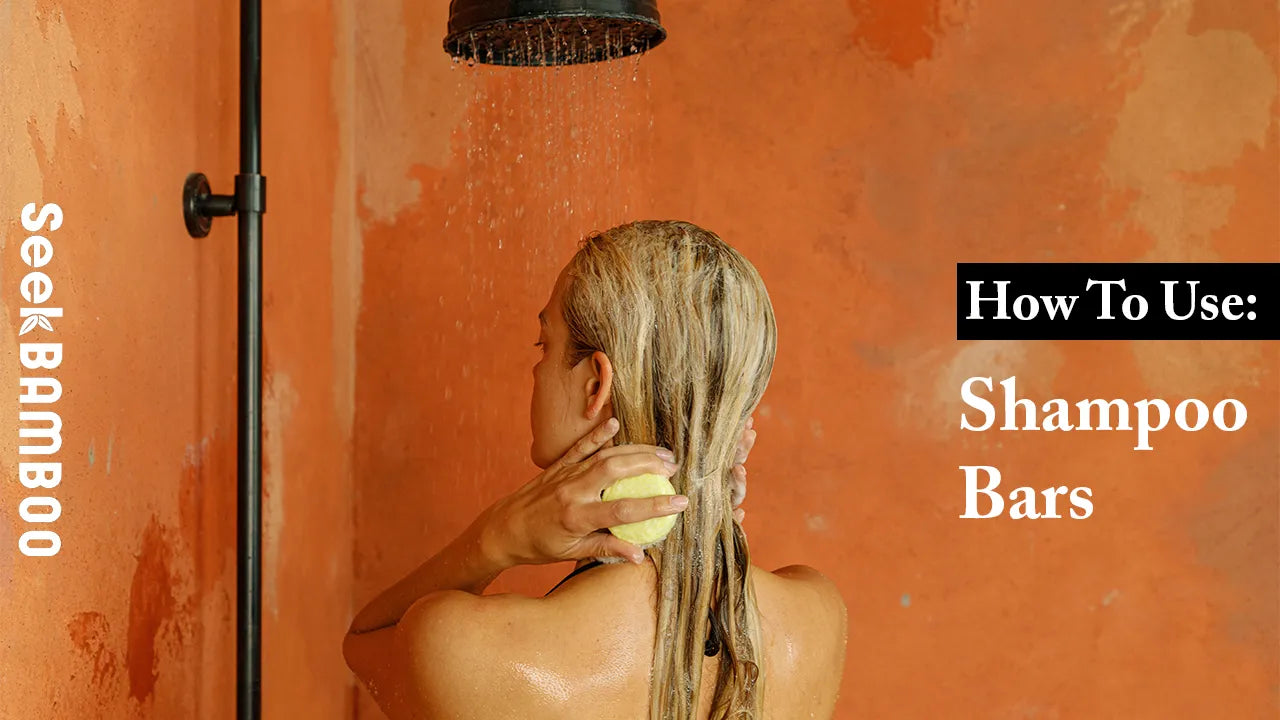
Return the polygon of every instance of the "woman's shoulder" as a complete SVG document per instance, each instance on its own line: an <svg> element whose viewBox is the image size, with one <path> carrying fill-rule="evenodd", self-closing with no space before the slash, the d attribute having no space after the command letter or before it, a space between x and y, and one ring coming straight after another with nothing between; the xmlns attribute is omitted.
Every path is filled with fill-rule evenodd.
<svg viewBox="0 0 1280 720"><path fill-rule="evenodd" d="M807 565L788 565L769 572L753 566L757 603L765 632L785 637L788 642L802 641L810 655L833 661L843 659L847 637L847 607L843 593L834 581L815 568Z"/></svg>
<svg viewBox="0 0 1280 720"><path fill-rule="evenodd" d="M768 587L777 588L777 592L786 595L791 602L800 601L829 616L846 615L846 605L842 592L833 580L815 568L807 565L796 564L781 567L769 572L753 565L758 591L762 582Z"/></svg>
<svg viewBox="0 0 1280 720"><path fill-rule="evenodd" d="M784 717L800 707L805 710L797 716L831 717L840 688L845 663L848 629L846 603L838 586L817 569L806 565L788 565L769 572L754 567L757 605L769 669L768 680L772 689L766 691L766 716Z"/></svg>

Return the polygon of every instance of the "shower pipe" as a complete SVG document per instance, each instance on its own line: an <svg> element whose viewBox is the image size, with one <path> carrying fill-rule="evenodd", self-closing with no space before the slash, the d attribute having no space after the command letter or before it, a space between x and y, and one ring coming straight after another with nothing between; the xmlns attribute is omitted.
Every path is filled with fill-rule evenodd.
<svg viewBox="0 0 1280 720"><path fill-rule="evenodd" d="M208 236L214 216L236 215L238 232L238 368L237 552L237 719L258 720L261 710L261 459L262 299L262 215L265 211L266 178L260 174L261 0L240 0L240 172L234 178L234 195L213 195L206 176L198 172L188 174L183 187L183 211L186 228L193 239Z"/></svg>

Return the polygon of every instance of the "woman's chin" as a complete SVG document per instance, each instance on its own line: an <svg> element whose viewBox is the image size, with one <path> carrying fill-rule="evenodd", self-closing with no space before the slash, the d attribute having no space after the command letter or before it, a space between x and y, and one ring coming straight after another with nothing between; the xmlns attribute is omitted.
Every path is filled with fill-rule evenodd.
<svg viewBox="0 0 1280 720"><path fill-rule="evenodd" d="M537 468L545 469L552 463L546 461L539 449L536 445L532 445L530 449L530 457Z"/></svg>
<svg viewBox="0 0 1280 720"><path fill-rule="evenodd" d="M546 441L540 442L536 439L531 443L530 450L530 457L536 466L542 469L546 469L558 460L573 447L574 442L568 442L560 447L556 447L557 443L551 443L552 447L548 449Z"/></svg>

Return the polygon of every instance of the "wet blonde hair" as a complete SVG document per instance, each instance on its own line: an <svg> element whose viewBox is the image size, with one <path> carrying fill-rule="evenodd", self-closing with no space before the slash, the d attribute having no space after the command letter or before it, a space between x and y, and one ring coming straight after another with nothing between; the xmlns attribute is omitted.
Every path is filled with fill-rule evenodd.
<svg viewBox="0 0 1280 720"><path fill-rule="evenodd" d="M646 550L658 569L657 629L651 683L650 720L685 720L693 717L699 704L705 639L711 637L720 650L710 718L762 718L761 638L747 542L741 527L734 521L730 498L735 451L750 414L768 386L776 352L776 326L772 306L761 277L751 263L712 232L683 221L639 221L588 235L569 264L570 279L561 302L569 336L565 359L571 368L598 350L607 354L613 366L612 409L620 424L614 442L658 445L672 449L681 467L671 480L677 491L690 497L688 506L664 541Z"/></svg>

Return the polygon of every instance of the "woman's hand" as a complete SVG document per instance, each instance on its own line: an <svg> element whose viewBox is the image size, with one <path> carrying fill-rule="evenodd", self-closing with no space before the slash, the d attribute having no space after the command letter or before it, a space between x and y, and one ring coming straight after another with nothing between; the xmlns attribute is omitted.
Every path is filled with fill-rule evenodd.
<svg viewBox="0 0 1280 720"><path fill-rule="evenodd" d="M738 451L733 469L734 481L731 496L731 503L734 510L734 518L741 525L745 516L745 511L739 507L745 498L746 494L746 472L745 463L756 439L756 431L752 429L754 418L749 417L738 446Z"/></svg>
<svg viewBox="0 0 1280 720"><path fill-rule="evenodd" d="M616 537L603 528L681 512L687 505L687 498L681 495L602 501L601 492L619 479L649 472L671 478L677 470L671 451L651 445L605 446L617 431L618 422L612 417L581 438L564 455L526 485L488 508L482 535L485 553L503 565L538 564L595 557L620 557L639 563L645 556L640 548Z"/></svg>

